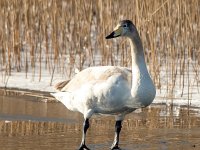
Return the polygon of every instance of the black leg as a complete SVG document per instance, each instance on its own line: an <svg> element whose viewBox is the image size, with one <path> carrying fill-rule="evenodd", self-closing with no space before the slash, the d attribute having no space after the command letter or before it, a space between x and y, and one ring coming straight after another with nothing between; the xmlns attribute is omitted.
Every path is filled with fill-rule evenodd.
<svg viewBox="0 0 200 150"><path fill-rule="evenodd" d="M119 141L119 135L122 127L121 123L122 125L122 121L116 121L115 128L115 135L113 143L111 147L111 150L117 149L121 149L118 147Z"/></svg>
<svg viewBox="0 0 200 150"><path fill-rule="evenodd" d="M86 119L83 124L83 132L81 144L79 150L90 150L85 144L86 133L88 128L89 128L89 119Z"/></svg>

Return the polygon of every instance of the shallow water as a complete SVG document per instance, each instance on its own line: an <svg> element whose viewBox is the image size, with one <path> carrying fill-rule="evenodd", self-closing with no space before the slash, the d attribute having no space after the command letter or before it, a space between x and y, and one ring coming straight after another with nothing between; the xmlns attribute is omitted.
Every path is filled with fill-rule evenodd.
<svg viewBox="0 0 200 150"><path fill-rule="evenodd" d="M1 150L74 150L78 148L81 140L81 133L83 119L81 114L69 111L60 103L47 103L36 101L34 97L10 96L0 96L0 140ZM164 105L152 105L149 107L127 115L125 122L124 120L122 131L120 137L120 145L122 149L127 150L181 150L200 149L200 114L192 109L180 107L168 107ZM115 125L114 117L103 117L97 116L90 119L90 129L88 130L87 139L88 146L93 150L108 150L112 143L114 132L114 123Z"/></svg>

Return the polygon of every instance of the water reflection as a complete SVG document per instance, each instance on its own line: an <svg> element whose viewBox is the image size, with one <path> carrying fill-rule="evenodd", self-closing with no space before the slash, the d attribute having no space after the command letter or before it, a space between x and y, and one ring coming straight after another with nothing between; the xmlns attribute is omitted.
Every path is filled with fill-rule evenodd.
<svg viewBox="0 0 200 150"><path fill-rule="evenodd" d="M0 97L0 145L5 145L1 149L9 150L18 149L23 150L27 149L42 150L46 149L51 150L72 150L77 149L81 139L82 117L79 113L69 112L61 103L47 103L35 101L27 97L5 97ZM153 150L158 149L165 150L184 149L182 150L191 149L200 149L199 140L200 142L200 118L194 110L180 107L167 107L164 105L152 105L151 107L140 110L127 116L123 124L120 146L127 150ZM88 131L87 142L89 147L93 150L108 150L113 140L114 132L114 126L115 122L113 117L100 117L98 116L91 119L91 127Z"/></svg>

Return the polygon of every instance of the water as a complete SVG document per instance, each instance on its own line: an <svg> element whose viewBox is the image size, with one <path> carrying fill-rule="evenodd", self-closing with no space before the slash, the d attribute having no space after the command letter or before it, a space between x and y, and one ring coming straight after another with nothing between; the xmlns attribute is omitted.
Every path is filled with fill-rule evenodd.
<svg viewBox="0 0 200 150"><path fill-rule="evenodd" d="M69 111L60 103L46 103L37 101L35 97L9 96L0 96L0 150L74 150L78 148L81 140L83 118L81 114ZM190 150L194 149L195 150L200 149L200 114L192 109L180 107L168 107L164 105L152 105L152 106L130 114L126 118L124 122L120 137L120 147L124 150ZM115 125L114 117L103 117L97 116L90 119L90 127L87 134L87 146L93 150L108 150L112 143L114 132L114 123Z"/></svg>

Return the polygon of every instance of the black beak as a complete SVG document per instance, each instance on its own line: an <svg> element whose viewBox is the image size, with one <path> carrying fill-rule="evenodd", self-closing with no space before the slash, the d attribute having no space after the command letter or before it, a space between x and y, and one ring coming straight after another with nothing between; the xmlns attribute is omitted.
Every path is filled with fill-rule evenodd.
<svg viewBox="0 0 200 150"><path fill-rule="evenodd" d="M106 36L106 39L109 39L114 38L114 30L110 35Z"/></svg>
<svg viewBox="0 0 200 150"><path fill-rule="evenodd" d="M115 31L113 31L110 35L106 36L106 39L109 39L119 37L121 35L115 35Z"/></svg>

